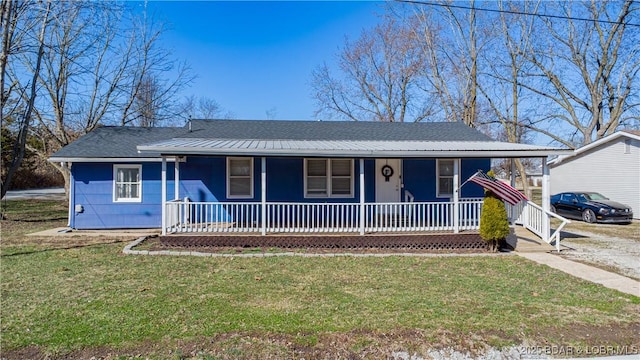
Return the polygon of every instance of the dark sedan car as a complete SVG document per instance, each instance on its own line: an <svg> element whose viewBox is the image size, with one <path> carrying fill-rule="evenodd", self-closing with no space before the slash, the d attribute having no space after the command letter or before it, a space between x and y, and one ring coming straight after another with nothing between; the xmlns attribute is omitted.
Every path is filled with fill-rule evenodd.
<svg viewBox="0 0 640 360"><path fill-rule="evenodd" d="M608 199L607 197L595 192L565 192L551 196L551 210L559 215L569 218L581 219L588 223L602 222L603 223L631 223L633 216L632 210L629 206Z"/></svg>

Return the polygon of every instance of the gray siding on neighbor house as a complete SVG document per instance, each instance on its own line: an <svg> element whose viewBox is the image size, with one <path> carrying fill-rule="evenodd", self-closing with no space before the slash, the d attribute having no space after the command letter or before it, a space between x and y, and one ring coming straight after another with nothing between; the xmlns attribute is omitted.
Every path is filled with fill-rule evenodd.
<svg viewBox="0 0 640 360"><path fill-rule="evenodd" d="M640 141L624 137L620 137L614 140L602 144L581 154L550 167L550 185L551 194L567 191L596 191L614 200L631 206L636 219L640 219ZM624 143L630 141L629 147Z"/></svg>

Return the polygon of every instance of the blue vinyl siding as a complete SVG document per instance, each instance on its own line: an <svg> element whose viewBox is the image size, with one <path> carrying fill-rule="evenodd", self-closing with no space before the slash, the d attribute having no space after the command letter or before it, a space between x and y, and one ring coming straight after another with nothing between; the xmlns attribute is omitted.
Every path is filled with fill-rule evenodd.
<svg viewBox="0 0 640 360"><path fill-rule="evenodd" d="M79 229L139 228L158 228L161 224L161 163L142 163L142 201L138 203L117 203L113 201L113 163L74 163L72 167L74 184L73 189L72 227ZM167 163L167 189L168 199L173 198L173 163ZM75 213L75 205L82 205L83 212Z"/></svg>
<svg viewBox="0 0 640 360"><path fill-rule="evenodd" d="M485 173L491 169L491 159L462 159L461 161L460 182L461 184L479 170L483 170ZM474 183L468 182L462 187L460 195L462 197L484 197L484 189L480 186Z"/></svg>
<svg viewBox="0 0 640 360"><path fill-rule="evenodd" d="M161 226L161 162L151 163L142 163L142 201L138 203L117 203L113 201L113 163L74 163L72 167L71 212L70 227L80 229L137 228L156 228ZM261 195L261 158L254 158L254 175L253 179L254 195L253 199L226 199L227 173L225 157L188 157L186 162L180 164L180 199L187 197L193 202L259 202ZM354 196L346 198L304 198L304 158L267 158L267 202L298 202L303 203L326 202L345 202L358 203L360 197L359 174L359 159L354 159L353 179L354 185ZM402 172L404 188L415 195L415 201L447 201L448 199L436 198L436 159L404 159ZM365 159L365 202L375 201L375 159ZM490 169L490 159L462 159L460 182L464 181L479 169ZM167 162L167 200L175 199L174 190L174 162ZM483 189L474 184L467 184L462 188L461 197L483 197ZM75 212L75 205L82 205L84 211L80 213Z"/></svg>
<svg viewBox="0 0 640 360"><path fill-rule="evenodd" d="M415 197L415 201L449 201L449 198L438 198L436 194L437 189L436 182L436 159L405 159L403 162L403 182L405 191L410 191ZM490 169L490 159L462 159L460 167L460 182L462 183L472 175L479 169L487 170ZM468 183L461 188L460 197L484 197L483 189L479 186Z"/></svg>
<svg viewBox="0 0 640 360"><path fill-rule="evenodd" d="M359 202L360 195L359 178L359 160L355 158L353 173L354 193L352 197L336 198L305 198L304 193L304 158L267 158L267 201L272 202L289 202L312 203L324 202L339 203L348 203ZM374 184L375 180L374 172L375 164L375 160L365 160L365 201L373 201L375 194ZM257 187L254 193L258 195L256 201L260 201L260 167L258 166L256 179ZM258 157L253 163L261 163Z"/></svg>

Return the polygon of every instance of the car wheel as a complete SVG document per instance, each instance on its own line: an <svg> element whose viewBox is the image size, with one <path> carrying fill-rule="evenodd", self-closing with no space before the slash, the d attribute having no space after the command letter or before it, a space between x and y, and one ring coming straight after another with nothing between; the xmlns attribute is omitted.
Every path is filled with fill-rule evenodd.
<svg viewBox="0 0 640 360"><path fill-rule="evenodd" d="M595 213L591 210L589 209L585 209L582 214L582 218L584 222L591 223L592 223L596 222L596 218Z"/></svg>
<svg viewBox="0 0 640 360"><path fill-rule="evenodd" d="M553 213L554 213L558 214L557 213L555 206L551 205L550 207L550 211Z"/></svg>

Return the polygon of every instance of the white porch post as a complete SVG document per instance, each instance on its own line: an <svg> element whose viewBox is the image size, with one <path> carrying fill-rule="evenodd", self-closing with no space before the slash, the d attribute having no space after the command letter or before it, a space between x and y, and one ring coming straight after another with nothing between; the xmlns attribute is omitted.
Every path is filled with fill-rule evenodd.
<svg viewBox="0 0 640 360"><path fill-rule="evenodd" d="M511 187L515 188L516 186L515 165L515 159L511 157L510 162L510 183ZM515 224L516 220L516 210L515 206L510 206L509 217L511 224ZM522 178L522 173L521 175L521 180Z"/></svg>
<svg viewBox="0 0 640 360"><path fill-rule="evenodd" d="M174 200L176 200L180 199L179 193L180 175L180 166L179 157L175 157L174 168Z"/></svg>
<svg viewBox="0 0 640 360"><path fill-rule="evenodd" d="M364 165L364 159L360 157L359 162L359 178L360 198L359 215L360 223L359 221L360 231L360 235L365 235L365 227L366 223L365 214L365 188Z"/></svg>
<svg viewBox="0 0 640 360"><path fill-rule="evenodd" d="M549 176L549 168L547 162L547 157L542 158L542 199L541 201L543 209L545 212L543 219L542 229L543 235L543 240L547 242L549 241L550 231L550 218L547 213L550 211L550 191L549 187L550 183Z"/></svg>
<svg viewBox="0 0 640 360"><path fill-rule="evenodd" d="M453 213L454 229L454 233L459 233L460 214L459 197L459 171L460 159L454 159L453 166L453 201L454 209Z"/></svg>
<svg viewBox="0 0 640 360"><path fill-rule="evenodd" d="M262 157L261 160L261 234L266 236L266 231L267 221L266 217L267 213L266 204L266 157Z"/></svg>
<svg viewBox="0 0 640 360"><path fill-rule="evenodd" d="M166 235L166 210L167 192L166 194L167 188L167 178L166 174L167 172L167 168L166 157L162 155L161 176L161 202L162 206L161 211L161 217L162 235Z"/></svg>

